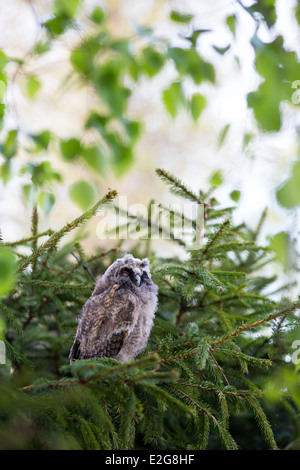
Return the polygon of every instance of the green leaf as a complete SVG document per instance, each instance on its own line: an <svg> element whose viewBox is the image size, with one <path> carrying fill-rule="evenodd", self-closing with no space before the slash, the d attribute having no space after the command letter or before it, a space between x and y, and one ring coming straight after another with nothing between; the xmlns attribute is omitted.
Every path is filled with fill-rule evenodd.
<svg viewBox="0 0 300 470"><path fill-rule="evenodd" d="M25 165L21 170L21 174L29 173L31 176L33 184L37 186L41 186L48 182L52 182L53 180L58 181L62 181L62 176L58 172L54 171L50 162L48 161L44 161L39 164L32 163L30 162Z"/></svg>
<svg viewBox="0 0 300 470"><path fill-rule="evenodd" d="M225 47L221 47L213 46L214 48L220 55L224 55L230 48L231 47L230 44L229 45Z"/></svg>
<svg viewBox="0 0 300 470"><path fill-rule="evenodd" d="M83 210L85 210L92 206L95 200L95 192L93 188L90 184L82 180L75 183L70 187L69 192L70 199L78 206Z"/></svg>
<svg viewBox="0 0 300 470"><path fill-rule="evenodd" d="M96 55L102 47L105 40L106 36L101 37L91 38L87 40L79 47L73 50L71 54L70 59L71 63L76 71L83 74L87 75L94 70L94 60Z"/></svg>
<svg viewBox="0 0 300 470"><path fill-rule="evenodd" d="M197 121L200 115L205 108L206 106L206 97L198 93L194 93L191 99L190 106L191 111L194 121Z"/></svg>
<svg viewBox="0 0 300 470"><path fill-rule="evenodd" d="M221 170L216 170L211 176L209 180L210 184L213 188L215 188L219 186L223 183L223 178Z"/></svg>
<svg viewBox="0 0 300 470"><path fill-rule="evenodd" d="M247 98L248 106L253 109L255 117L262 131L270 131L279 132L281 125L281 117L279 105L280 105L280 100L278 96L274 95L276 87L272 84L271 85L266 82L260 86L257 92L253 92L248 94Z"/></svg>
<svg viewBox="0 0 300 470"><path fill-rule="evenodd" d="M236 15L231 15L227 17L226 22L226 23L228 26L233 35L235 36L236 29L236 25L237 21Z"/></svg>
<svg viewBox="0 0 300 470"><path fill-rule="evenodd" d="M12 171L11 160L6 160L1 166L0 170L1 178L4 184L5 184L10 180L12 173Z"/></svg>
<svg viewBox="0 0 300 470"><path fill-rule="evenodd" d="M101 24L104 20L106 15L103 9L97 6L96 6L93 11L91 15L91 20L97 24Z"/></svg>
<svg viewBox="0 0 300 470"><path fill-rule="evenodd" d="M190 22L193 18L193 15L191 14L183 14L173 10L170 14L170 19L176 22L182 23L186 23Z"/></svg>
<svg viewBox="0 0 300 470"><path fill-rule="evenodd" d="M292 169L291 176L276 192L276 198L280 205L288 209L298 206L300 203L300 161L297 161L294 165Z"/></svg>
<svg viewBox="0 0 300 470"><path fill-rule="evenodd" d="M63 138L60 142L60 151L62 155L65 160L71 161L77 158L79 155L81 148L81 144L79 140L75 138L70 138L72 139L63 140Z"/></svg>
<svg viewBox="0 0 300 470"><path fill-rule="evenodd" d="M66 16L70 18L73 18L76 13L79 6L81 2L81 0L55 0L53 4L53 11L56 16Z"/></svg>
<svg viewBox="0 0 300 470"><path fill-rule="evenodd" d="M243 139L243 150L245 150L246 149L253 138L253 134L251 133L245 133Z"/></svg>
<svg viewBox="0 0 300 470"><path fill-rule="evenodd" d="M0 80L0 101L2 101L5 95L6 89L6 83L2 80Z"/></svg>
<svg viewBox="0 0 300 470"><path fill-rule="evenodd" d="M0 103L0 131L3 125L3 120L5 113L5 105L2 103Z"/></svg>
<svg viewBox="0 0 300 470"><path fill-rule="evenodd" d="M221 147L223 144L225 140L229 130L230 126L230 124L226 124L222 129L218 137L218 147Z"/></svg>
<svg viewBox="0 0 300 470"><path fill-rule="evenodd" d="M159 72L160 72L164 65L166 60L165 56L157 51L152 47L148 46L148 47L144 48L142 52L142 58L141 60L144 71L150 76L148 77L152 77L155 75Z"/></svg>
<svg viewBox="0 0 300 470"><path fill-rule="evenodd" d="M32 184L27 184L22 187L22 191L24 199L29 202L29 201L33 200L34 196L35 190Z"/></svg>
<svg viewBox="0 0 300 470"><path fill-rule="evenodd" d="M82 148L81 153L81 155L84 160L90 167L98 172L98 173L103 174L104 172L105 162L104 157L100 149L97 145L93 145L91 146Z"/></svg>
<svg viewBox="0 0 300 470"><path fill-rule="evenodd" d="M39 55L43 54L47 52L51 49L51 46L50 41L46 40L47 41L41 41L36 44L33 51L35 54Z"/></svg>
<svg viewBox="0 0 300 470"><path fill-rule="evenodd" d="M183 106L185 102L185 99L181 83L179 82L173 82L163 93L163 100L167 110L174 119L177 115L179 111Z"/></svg>
<svg viewBox="0 0 300 470"><path fill-rule="evenodd" d="M231 199L236 202L238 202L240 198L240 192L239 190L235 190L231 192L230 195Z"/></svg>
<svg viewBox="0 0 300 470"><path fill-rule="evenodd" d="M178 71L181 75L186 75L190 76L196 84L200 84L203 81L215 82L215 76L214 67L209 63L202 59L194 48L187 49L183 49L178 47L171 47L168 51L169 57L175 61L176 67Z"/></svg>
<svg viewBox="0 0 300 470"><path fill-rule="evenodd" d="M257 17L257 13L260 13L263 18L266 22L269 28L273 26L275 23L277 18L276 13L275 4L275 0L266 0L262 1L258 1L253 5L250 7L246 8L246 9L253 17L255 20Z"/></svg>
<svg viewBox="0 0 300 470"><path fill-rule="evenodd" d="M295 11L295 16L298 23L300 26L300 5L298 2L298 6L297 4Z"/></svg>
<svg viewBox="0 0 300 470"><path fill-rule="evenodd" d="M36 98L39 91L41 87L41 83L35 76L31 75L32 76L28 76L25 81L25 92L28 98L32 99L32 100Z"/></svg>
<svg viewBox="0 0 300 470"><path fill-rule="evenodd" d="M0 297L2 297L8 293L14 285L15 279L15 259L14 255L10 250L5 247L0 247Z"/></svg>
<svg viewBox="0 0 300 470"><path fill-rule="evenodd" d="M70 18L63 16L57 16L55 17L50 19L44 23L43 24L43 25L52 37L53 36L58 36L64 33L72 24Z"/></svg>
<svg viewBox="0 0 300 470"><path fill-rule="evenodd" d="M125 119L123 119L123 123L124 127L126 130L127 134L130 139L132 144L133 144L137 141L140 136L141 132L141 124L137 121L133 121Z"/></svg>
<svg viewBox="0 0 300 470"><path fill-rule="evenodd" d="M35 134L31 135L31 138L36 142L38 151L42 149L46 150L48 149L51 137L51 135L50 131L46 130L38 134Z"/></svg>
<svg viewBox="0 0 300 470"><path fill-rule="evenodd" d="M112 114L116 116L122 116L125 112L129 97L131 94L131 90L127 88L123 85L123 81L121 73L124 65L123 61L114 59L97 68L96 76L95 80L96 90L99 95L108 105Z"/></svg>
<svg viewBox="0 0 300 470"><path fill-rule="evenodd" d="M199 30L194 30L191 35L187 36L186 37L185 39L189 41L194 49L196 46L197 40L200 34L206 33L212 31L208 29L197 29Z"/></svg>
<svg viewBox="0 0 300 470"><path fill-rule="evenodd" d="M8 159L14 157L17 151L18 147L18 130L14 129L14 130L9 131L3 144L1 144L0 149L1 153Z"/></svg>
<svg viewBox="0 0 300 470"><path fill-rule="evenodd" d="M0 71L2 71L5 67L9 61L9 59L7 55L0 49Z"/></svg>
<svg viewBox="0 0 300 470"><path fill-rule="evenodd" d="M286 270L290 267L291 257L291 242L288 233L284 232L280 232L269 238L271 239L270 240L270 248L275 252L277 260L281 263Z"/></svg>
<svg viewBox="0 0 300 470"><path fill-rule="evenodd" d="M116 175L120 176L126 172L131 166L134 160L134 157L131 146L122 145L121 143L118 144L113 146L112 164Z"/></svg>
<svg viewBox="0 0 300 470"><path fill-rule="evenodd" d="M279 131L281 124L281 117L280 106L282 101L292 102L291 83L295 82L295 77L300 76L300 66L295 52L286 51L283 46L283 39L280 35L272 43L264 43L255 36L251 41L256 53L255 67L257 71L264 79L256 91L248 94L248 106L252 108L256 119L260 128L264 131Z"/></svg>
<svg viewBox="0 0 300 470"><path fill-rule="evenodd" d="M38 203L46 215L48 215L52 208L55 202L55 195L46 191L41 191L38 196Z"/></svg>

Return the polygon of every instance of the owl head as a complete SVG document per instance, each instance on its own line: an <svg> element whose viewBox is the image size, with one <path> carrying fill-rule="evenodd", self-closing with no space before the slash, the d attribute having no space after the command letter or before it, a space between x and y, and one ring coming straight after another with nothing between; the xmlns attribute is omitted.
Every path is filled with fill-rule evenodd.
<svg viewBox="0 0 300 470"><path fill-rule="evenodd" d="M128 283L138 287L152 283L151 282L151 276L149 266L149 261L146 257L142 260L135 258L130 254L126 254L124 257L117 260L106 270L105 275L107 277L114 276L116 281L127 281Z"/></svg>

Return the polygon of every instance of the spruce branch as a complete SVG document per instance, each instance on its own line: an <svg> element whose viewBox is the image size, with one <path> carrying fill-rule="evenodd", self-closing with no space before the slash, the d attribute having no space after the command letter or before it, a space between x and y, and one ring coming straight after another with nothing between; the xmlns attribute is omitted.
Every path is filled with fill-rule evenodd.
<svg viewBox="0 0 300 470"><path fill-rule="evenodd" d="M71 231L80 225L93 217L96 213L99 207L109 202L115 198L118 192L111 190L99 201L94 205L94 207L87 211L83 214L71 222L66 224L62 229L56 232L42 245L29 256L18 266L17 271L22 271L31 263L43 252L48 249L52 249L61 239L65 234Z"/></svg>
<svg viewBox="0 0 300 470"><path fill-rule="evenodd" d="M37 249L37 244L38 224L38 214L37 207L35 204L33 211L31 223L31 231L33 239L32 242L32 253L36 251ZM33 261L32 265L32 269L31 276L33 278L35 274L37 259L36 257Z"/></svg>
<svg viewBox="0 0 300 470"><path fill-rule="evenodd" d="M205 247L199 260L199 264L203 260L205 256L211 247L212 247L216 240L230 223L230 221L229 219L224 221L209 243Z"/></svg>
<svg viewBox="0 0 300 470"><path fill-rule="evenodd" d="M254 413L254 415L266 439L270 444L271 448L274 450L278 450L278 447L276 442L274 438L274 435L268 420L262 408L259 403L255 397L245 396L244 397L244 398L247 403Z"/></svg>
<svg viewBox="0 0 300 470"><path fill-rule="evenodd" d="M200 204L208 205L179 179L170 173L162 169L158 168L155 171L160 178L170 186L170 191L177 195L196 202Z"/></svg>
<svg viewBox="0 0 300 470"><path fill-rule="evenodd" d="M36 235L24 238L21 239L13 242L3 242L2 244L3 246L14 247L25 245L26 245L31 242L45 236L49 236L53 235L54 231L50 229L49 229L45 231L37 234Z"/></svg>
<svg viewBox="0 0 300 470"><path fill-rule="evenodd" d="M15 330L18 334L18 335L23 336L24 333L20 325L16 316L12 311L13 310L2 303L4 302L0 302L0 311L2 311L4 313L5 317Z"/></svg>
<svg viewBox="0 0 300 470"><path fill-rule="evenodd" d="M101 372L93 374L90 374L84 377L74 378L67 380L63 379L58 381L49 381L47 384L48 387L70 387L80 385L85 385L89 383L103 378L107 376L112 376L121 374L131 369L138 368L146 367L153 364L157 362L159 358L156 354L152 354L145 357L143 357L134 361L129 361L112 367L104 366L100 363L101 368ZM79 365L83 366L84 371L87 371L89 368L89 364L98 366L97 364L86 360L76 361L69 367L71 371ZM35 383L22 387L22 390L29 390L39 386L39 383Z"/></svg>
<svg viewBox="0 0 300 470"><path fill-rule="evenodd" d="M224 379L228 387L229 385L230 387L230 384L223 370L214 356L211 351L211 350L210 348L209 353L217 367Z"/></svg>
<svg viewBox="0 0 300 470"><path fill-rule="evenodd" d="M274 314L270 314L266 317L251 323L245 324L240 325L237 329L222 337L218 340L214 341L212 345L217 346L235 337L248 330L256 327L264 323L267 323L280 317L287 314L299 309L300 309L300 304L294 303L292 306L282 311L278 312Z"/></svg>
<svg viewBox="0 0 300 470"><path fill-rule="evenodd" d="M198 408L204 413L211 419L218 430L223 441L227 448L233 450L237 450L237 446L234 440L227 430L212 413L207 407L205 407L180 389L172 385L169 386L178 392L182 395L197 408Z"/></svg>
<svg viewBox="0 0 300 470"><path fill-rule="evenodd" d="M42 287L54 289L79 290L89 290L89 291L93 290L94 286L91 286L83 284L70 284L55 282L35 280L32 280L28 281L19 281L19 284L24 286L28 285L36 287Z"/></svg>

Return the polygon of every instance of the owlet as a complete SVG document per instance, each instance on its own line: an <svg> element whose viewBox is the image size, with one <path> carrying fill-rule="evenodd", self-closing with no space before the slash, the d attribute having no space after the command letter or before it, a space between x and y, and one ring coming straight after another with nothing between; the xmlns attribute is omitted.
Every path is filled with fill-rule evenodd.
<svg viewBox="0 0 300 470"><path fill-rule="evenodd" d="M78 317L78 325L76 335L69 355L70 363L75 359L86 359L100 357L111 357L121 362L134 358L146 346L152 326L157 304L157 297L158 289L151 279L148 259L139 260L128 253L122 258L115 261L97 281L93 293L84 305Z"/></svg>

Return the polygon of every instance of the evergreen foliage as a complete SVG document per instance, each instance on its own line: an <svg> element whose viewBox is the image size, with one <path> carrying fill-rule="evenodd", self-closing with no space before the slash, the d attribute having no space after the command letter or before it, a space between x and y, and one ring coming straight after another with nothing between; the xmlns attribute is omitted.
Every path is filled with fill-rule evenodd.
<svg viewBox="0 0 300 470"><path fill-rule="evenodd" d="M280 448L297 438L299 431L299 409L289 396L284 396L273 406L264 400L266 382L283 364L289 369L284 357L289 353L289 345L282 341L285 329L296 320L300 304L274 295L266 295L275 277L262 274L261 267L272 263L272 252L257 242L264 215L254 231L243 225L234 225L232 217L233 208L221 208L210 192L195 194L182 182L164 170L157 170L157 174L181 197L205 204L205 241L197 250L188 250L184 261L176 256L163 260L156 257L150 246L151 240L140 240L132 251L135 256L150 256L154 281L159 285L159 306L147 348L135 359L122 364L110 358L75 361L69 366L68 355L76 329L76 317L93 289L94 281L91 275L98 276L122 253L122 245L118 240L114 249L87 257L78 240L60 245L63 236L91 218L100 206L112 202L117 192L111 191L91 209L58 231L39 232L37 209L33 210L30 237L12 243L2 241L1 245L12 251L18 257L15 286L0 302L1 317L5 323L6 365L0 365L0 447L4 449L213 449ZM272 424L275 407L288 433L276 437ZM172 236L169 243L177 243Z"/></svg>

